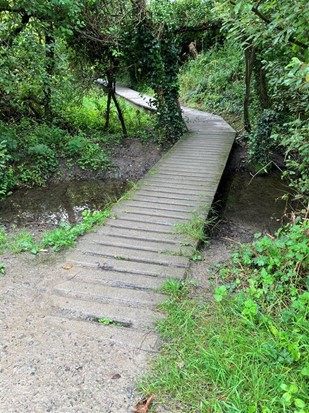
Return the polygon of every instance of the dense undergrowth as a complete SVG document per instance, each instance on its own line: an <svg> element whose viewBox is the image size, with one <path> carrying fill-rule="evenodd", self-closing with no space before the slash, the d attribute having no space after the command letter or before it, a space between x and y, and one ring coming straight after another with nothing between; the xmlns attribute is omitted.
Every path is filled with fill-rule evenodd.
<svg viewBox="0 0 309 413"><path fill-rule="evenodd" d="M122 142L122 134L115 110L111 110L110 124L107 131L104 126L104 113L106 106L106 98L94 92L84 97L80 105L74 104L68 105L63 109L61 118L57 119L52 123L42 122L27 117L15 122L6 122L0 121L0 198L7 195L15 188L41 186L45 185L52 175L58 173L60 162L65 161L68 168L76 165L83 170L104 171L110 167L109 153L111 149ZM129 136L136 136L138 130L138 136L144 140L149 137L152 124L152 118L134 109L124 102L119 102L123 111Z"/></svg>
<svg viewBox="0 0 309 413"><path fill-rule="evenodd" d="M229 413L235 412L244 413L304 413L308 411L309 345L308 317L309 313L308 273L309 265L309 224L307 220L301 220L282 229L273 237L260 237L251 245L246 245L234 253L231 264L222 266L220 283L225 283L214 290L214 300L210 302L203 297L193 298L190 292L190 284L181 284L171 281L162 290L169 294L169 299L161 306L168 316L158 326L164 342L161 353L154 365L151 374L139 384L144 393L154 392L159 404L166 404L170 412Z"/></svg>
<svg viewBox="0 0 309 413"><path fill-rule="evenodd" d="M245 82L244 51L240 41L232 39L201 52L196 58L188 61L182 68L180 72L180 95L183 103L200 109L219 114L228 120L238 132L238 142L247 149L248 161L250 168L255 173L266 173L275 168L283 168L276 163L276 154L281 155L284 160L284 167L283 176L289 178L292 197L298 199L306 206L308 201L309 191L309 181L308 177L309 163L309 140L308 117L308 77L309 65L294 57L290 63L286 55L281 62L277 56L273 56L274 61L270 62L265 61L264 69L269 79L267 84L268 102L267 107L262 106L259 95L260 79L256 73L252 80L249 113L251 124L251 130L245 130L243 121Z"/></svg>
<svg viewBox="0 0 309 413"><path fill-rule="evenodd" d="M216 46L205 52L198 55L196 59L190 60L181 68L180 75L180 93L182 102L187 105L211 112L222 114L232 114L241 117L244 91L244 82L243 53L239 47L231 42L228 42L222 46Z"/></svg>

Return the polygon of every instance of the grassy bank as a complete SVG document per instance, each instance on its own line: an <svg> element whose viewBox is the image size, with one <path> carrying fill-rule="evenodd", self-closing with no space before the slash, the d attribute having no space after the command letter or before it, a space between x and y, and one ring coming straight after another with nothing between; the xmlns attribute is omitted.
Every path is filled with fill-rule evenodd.
<svg viewBox="0 0 309 413"><path fill-rule="evenodd" d="M269 237L260 237L251 245L246 245L234 254L230 264L221 268L220 275L222 285L214 290L214 298L211 302L203 296L192 298L189 284L170 283L164 288L170 297L162 307L167 316L158 327L164 342L160 355L153 366L151 374L140 383L140 390L146 394L153 392L157 403L165 406L167 412L202 413L235 413L280 413L308 413L309 344L308 317L309 313L308 272L309 262L308 221L304 220L280 230L273 239Z"/></svg>

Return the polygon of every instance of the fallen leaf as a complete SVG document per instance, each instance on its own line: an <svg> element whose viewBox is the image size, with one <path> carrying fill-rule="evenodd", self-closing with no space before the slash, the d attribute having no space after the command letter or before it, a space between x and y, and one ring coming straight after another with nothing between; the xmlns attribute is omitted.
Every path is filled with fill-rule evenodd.
<svg viewBox="0 0 309 413"><path fill-rule="evenodd" d="M148 398L144 399L136 404L133 411L135 413L147 413L149 409L155 394L151 393Z"/></svg>
<svg viewBox="0 0 309 413"><path fill-rule="evenodd" d="M71 263L66 263L62 268L66 270L70 270L73 266L73 264Z"/></svg>

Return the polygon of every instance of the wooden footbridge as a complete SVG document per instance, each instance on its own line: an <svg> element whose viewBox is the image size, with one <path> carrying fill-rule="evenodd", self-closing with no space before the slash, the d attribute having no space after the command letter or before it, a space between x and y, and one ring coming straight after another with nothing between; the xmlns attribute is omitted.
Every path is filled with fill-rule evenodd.
<svg viewBox="0 0 309 413"><path fill-rule="evenodd" d="M79 413L97 412L112 413L130 413L135 402L134 381L142 373L151 353L157 351L159 343L154 327L154 322L162 317L156 306L167 298L158 291L164 281L171 278L181 280L186 276L190 261L190 256L198 243L183 232L197 216L206 218L214 197L234 140L235 132L221 117L183 107L183 112L189 131L148 173L126 197L114 206L111 217L103 226L81 238L75 249L71 250L55 265L52 261L49 267L33 267L39 284L34 295L27 297L28 285L25 279L18 293L17 309L22 305L23 317L18 318L15 310L3 325L6 329L2 340L4 352L9 356L1 360L0 379L2 384L1 403L3 411L15 413L52 412ZM118 88L117 94L143 110L152 110L151 102L130 89ZM5 298L10 299L11 289L7 288ZM14 399L8 397L14 388ZM98 319L103 319L103 324L97 323Z"/></svg>
<svg viewBox="0 0 309 413"><path fill-rule="evenodd" d="M80 320L94 320L102 317L126 328L121 329L114 326L99 326L112 341L123 341L133 343L147 350L157 350L157 336L152 332L153 323L160 315L155 308L165 297L157 291L165 280L171 278L184 279L190 262L190 257L198 242L178 229L185 228L197 217L206 219L234 140L235 132L221 117L189 108L183 108L183 112L189 131L148 173L129 194L125 200L121 200L112 210L113 217L94 233L88 234L81 239L74 251L68 254L66 260L72 264L68 280L55 286L53 293L53 303L59 314L69 314L71 319ZM116 94L141 109L152 110L150 98L142 96L130 89L121 87L116 90ZM145 332L150 328L151 332L145 337ZM64 279L68 274L63 270Z"/></svg>

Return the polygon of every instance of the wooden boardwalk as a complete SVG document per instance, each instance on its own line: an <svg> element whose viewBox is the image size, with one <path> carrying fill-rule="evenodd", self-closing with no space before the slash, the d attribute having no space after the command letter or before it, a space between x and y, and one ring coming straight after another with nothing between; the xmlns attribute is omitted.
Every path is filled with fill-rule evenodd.
<svg viewBox="0 0 309 413"><path fill-rule="evenodd" d="M20 274L19 262L3 279L0 308L1 358L0 380L2 389L0 396L1 411L9 413L59 412L68 413L131 413L137 397L134 391L134 382L142 374L152 353L158 351L159 341L154 329L154 321L162 317L156 306L167 298L158 291L164 280L171 278L183 280L190 263L189 257L198 242L177 232L177 224L187 224L196 216L207 216L234 139L235 132L219 117L184 107L184 115L190 131L168 152L127 197L113 207L113 216L103 226L81 238L75 248L55 257L48 256L40 263L41 257L34 257ZM133 91L121 88L117 92L136 106L147 110L148 102ZM99 318L104 318L107 325L97 323ZM28 273L30 285L24 271Z"/></svg>
<svg viewBox="0 0 309 413"><path fill-rule="evenodd" d="M235 132L221 117L188 108L182 108L189 131L158 163L138 184L136 189L112 209L113 217L95 232L82 237L77 246L66 258L73 266L70 272L70 280L56 285L52 294L54 306L60 316L64 315L73 320L94 320L98 318L106 318L126 327L98 326L112 341L125 343L154 352L157 348L157 338L153 331L153 322L161 316L155 308L165 298L157 291L165 280L170 278L183 279L189 266L190 257L198 242L180 233L177 224L188 224L197 216L201 215L206 218L214 197L235 137ZM118 88L117 94L131 103L146 110L150 108L149 97L142 97L135 91L125 88Z"/></svg>

